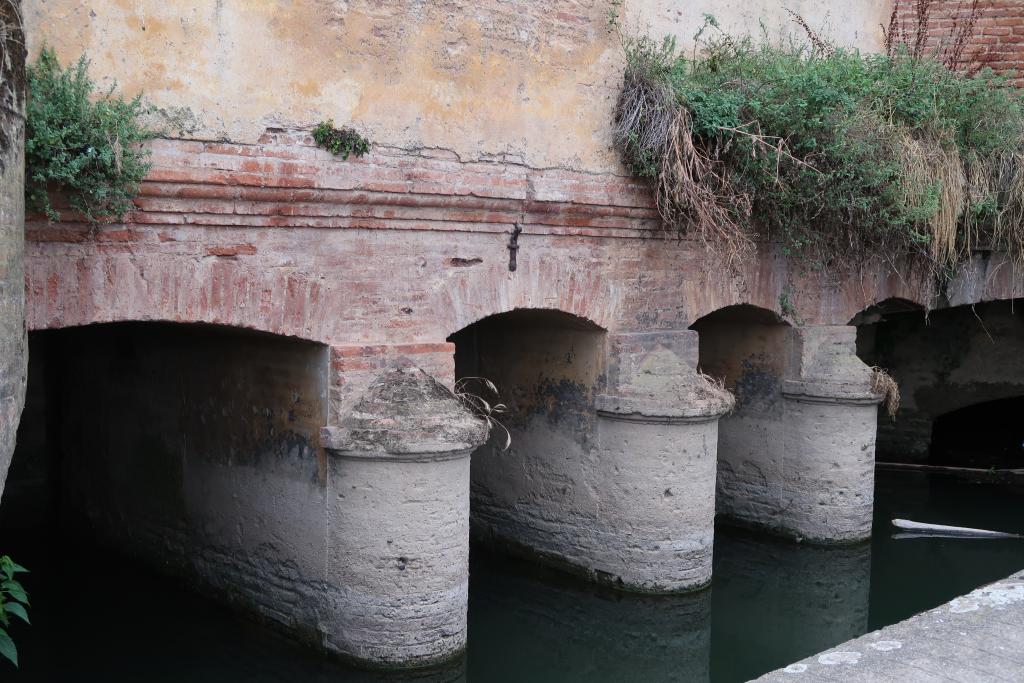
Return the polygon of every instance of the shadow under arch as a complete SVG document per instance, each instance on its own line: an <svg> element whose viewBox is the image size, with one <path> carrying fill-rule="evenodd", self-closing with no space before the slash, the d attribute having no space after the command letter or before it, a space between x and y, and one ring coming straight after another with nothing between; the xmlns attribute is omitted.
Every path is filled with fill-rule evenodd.
<svg viewBox="0 0 1024 683"><path fill-rule="evenodd" d="M492 429L490 440L474 452L471 462L471 532L475 538L501 549L571 569L580 562L578 551L585 525L577 523L598 506L593 455L596 425L595 399L605 384L605 330L584 318L553 309L518 309L486 317L449 336L455 347L456 378L486 378L497 387L498 397L490 396L484 383L468 382L466 388L493 403L503 403L507 410L495 416L502 426ZM505 451L505 428L512 440Z"/></svg>
<svg viewBox="0 0 1024 683"><path fill-rule="evenodd" d="M955 412L979 404L1024 396L1024 303L1021 299L997 301L937 309L930 311L896 298L868 308L850 322L857 325L857 354L865 363L885 369L898 383L902 401L894 419L879 413L876 453L880 462L929 463L939 454L942 464L967 466L974 459L972 442L981 446L989 433L1010 431L1020 417L1001 409L1002 403L987 414L980 408L974 415L975 425L950 415ZM977 437L960 439L937 427L937 420L946 415ZM986 434L980 434L977 419L986 423Z"/></svg>
<svg viewBox="0 0 1024 683"><path fill-rule="evenodd" d="M931 464L988 469L993 468L1024 469L1024 421L1020 420L1024 412L1024 386L1021 395L985 401L951 411L938 416L933 420L929 460Z"/></svg>
<svg viewBox="0 0 1024 683"><path fill-rule="evenodd" d="M689 327L699 334L699 368L705 373L723 382L736 398L736 406L733 412L720 418L718 428L718 470L715 510L730 521L744 526L774 528L780 494L781 450L778 445L784 443L782 387L786 374L791 326L771 310L748 304L737 304L718 309L698 319Z"/></svg>
<svg viewBox="0 0 1024 683"><path fill-rule="evenodd" d="M51 319L40 325L33 326L29 319L28 333L40 333L119 325L162 325L175 328L231 332L239 334L250 334L314 344L324 344L305 330L299 331L283 326L276 328L272 325L263 324L262 320L256 323L248 320L226 321L219 319L185 318L156 315L121 315L121 311L116 309L103 316L82 320L76 319L65 324L61 319Z"/></svg>
<svg viewBox="0 0 1024 683"><path fill-rule="evenodd" d="M0 528L38 526L54 544L85 542L87 548L106 547L139 559L170 574L190 579L210 592L273 621L279 613L284 628L317 625L319 608L312 594L298 600L288 587L299 580L322 581L325 501L319 433L327 417L328 348L321 344L222 326L187 323L116 322L31 332L27 398L9 479L0 510Z"/></svg>
<svg viewBox="0 0 1024 683"><path fill-rule="evenodd" d="M864 308L851 319L848 324L860 328L864 326L876 324L884 320L889 316L910 313L919 313L924 314L926 310L924 306L911 300L897 297L892 297L874 303Z"/></svg>

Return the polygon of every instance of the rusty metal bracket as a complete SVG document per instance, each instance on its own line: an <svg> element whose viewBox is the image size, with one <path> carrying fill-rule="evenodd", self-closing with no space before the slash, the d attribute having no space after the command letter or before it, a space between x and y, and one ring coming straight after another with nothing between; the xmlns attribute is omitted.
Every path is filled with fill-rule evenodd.
<svg viewBox="0 0 1024 683"><path fill-rule="evenodd" d="M515 272L517 269L517 253L519 249L518 238L522 231L520 223L516 222L510 236L508 245L509 255L509 263L508 268L510 272Z"/></svg>

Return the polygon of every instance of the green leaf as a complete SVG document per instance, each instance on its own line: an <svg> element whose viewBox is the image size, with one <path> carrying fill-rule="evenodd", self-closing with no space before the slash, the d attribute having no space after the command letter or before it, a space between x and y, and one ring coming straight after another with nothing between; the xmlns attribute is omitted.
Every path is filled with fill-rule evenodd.
<svg viewBox="0 0 1024 683"><path fill-rule="evenodd" d="M19 617L21 619L26 623L31 623L26 610L21 604L11 603L4 606L5 610L9 613Z"/></svg>
<svg viewBox="0 0 1024 683"><path fill-rule="evenodd" d="M4 630L0 629L0 655L13 663L16 668L18 665L18 656L16 647L13 641Z"/></svg>
<svg viewBox="0 0 1024 683"><path fill-rule="evenodd" d="M22 587L17 582L11 581L6 581L0 584L0 589L7 593L11 598L19 602L27 604L29 603L28 596Z"/></svg>

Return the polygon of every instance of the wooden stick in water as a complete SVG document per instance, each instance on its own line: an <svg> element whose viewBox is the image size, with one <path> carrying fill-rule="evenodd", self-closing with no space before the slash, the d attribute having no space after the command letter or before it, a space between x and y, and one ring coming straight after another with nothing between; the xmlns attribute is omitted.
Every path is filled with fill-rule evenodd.
<svg viewBox="0 0 1024 683"><path fill-rule="evenodd" d="M903 538L912 537L916 535L920 537L947 537L970 538L1024 538L1018 534L971 528L924 523L901 519L893 519L892 522L894 526L905 531L916 532L916 534L899 534L898 537Z"/></svg>

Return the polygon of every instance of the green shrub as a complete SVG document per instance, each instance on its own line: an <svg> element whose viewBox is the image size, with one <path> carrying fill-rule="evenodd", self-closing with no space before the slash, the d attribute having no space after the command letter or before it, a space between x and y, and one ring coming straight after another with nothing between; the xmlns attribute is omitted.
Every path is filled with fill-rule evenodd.
<svg viewBox="0 0 1024 683"><path fill-rule="evenodd" d="M934 274L949 274L973 247L985 242L1008 251L1019 262L1024 254L1024 108L1020 94L987 70L969 76L952 71L938 61L896 45L890 55L868 55L824 45L812 32L808 43L758 43L719 32L711 19L691 59L679 54L671 38L659 43L645 37L625 39L626 72L615 115L615 138L629 168L655 183L659 209L667 225L735 255L748 254L763 237L780 241L787 253L819 268L843 268L877 260L891 264L922 263Z"/></svg>
<svg viewBox="0 0 1024 683"><path fill-rule="evenodd" d="M367 153L370 145L369 141L353 129L348 127L335 128L333 120L327 120L316 125L311 132L317 146L326 149L335 155L342 155L345 160L351 155L359 157Z"/></svg>
<svg viewBox="0 0 1024 683"><path fill-rule="evenodd" d="M5 555L0 557L0 657L5 658L17 666L18 662L17 648L6 630L10 627L12 616L17 617L26 623L30 623L26 608L29 604L28 596L15 576L28 570L18 565Z"/></svg>
<svg viewBox="0 0 1024 683"><path fill-rule="evenodd" d="M26 202L31 209L43 212L51 219L59 217L48 197L48 188L64 192L71 207L79 211L91 222L109 218L119 219L133 206L132 200L149 168L148 153L138 144L157 135L139 120L148 110L140 95L128 101L114 95L113 90L98 94L88 72L88 62L84 56L74 65L66 69L62 68L54 51L45 46L37 59L28 69L28 91L26 127Z"/></svg>

